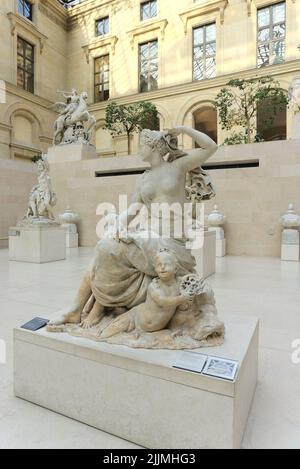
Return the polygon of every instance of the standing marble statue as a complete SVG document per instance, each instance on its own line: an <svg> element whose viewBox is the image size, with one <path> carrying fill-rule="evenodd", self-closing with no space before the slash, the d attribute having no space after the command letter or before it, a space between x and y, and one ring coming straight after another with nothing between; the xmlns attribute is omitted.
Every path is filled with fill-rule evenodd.
<svg viewBox="0 0 300 469"><path fill-rule="evenodd" d="M214 196L214 190L208 177L201 168L202 164L216 152L217 146L207 135L188 127L179 127L163 132L146 130L142 130L140 153L142 159L150 164L150 169L143 174L138 184L132 201L140 210L146 209L151 230L138 224L134 230L129 226L138 216L129 209L118 217L118 229L114 236L105 236L98 242L92 263L82 282L73 306L56 320L49 322L48 331L67 331L74 334L112 343L123 344L133 347L178 349L220 344L224 336L224 325L218 318L213 291L197 274L195 267L195 260L187 246L187 238L183 231L180 237L174 229L176 215L183 217L183 209L169 219L172 225L167 236L162 229L164 218L162 211L154 217L152 209L153 204L166 204L183 208L184 204L191 199L194 203ZM189 135L201 147L184 153L178 149L178 135L183 133Z"/></svg>
<svg viewBox="0 0 300 469"><path fill-rule="evenodd" d="M22 221L18 223L18 226L24 225L41 224L58 224L55 220L52 209L57 204L57 198L55 193L52 188L52 185L49 173L49 166L46 155L43 155L36 163L38 171L38 179L37 184L32 189L29 196L28 209L26 214Z"/></svg>
<svg viewBox="0 0 300 469"><path fill-rule="evenodd" d="M289 106L292 112L293 123L292 124L292 138L300 138L300 77L295 77L292 82L289 88Z"/></svg>
<svg viewBox="0 0 300 469"><path fill-rule="evenodd" d="M289 88L289 100L291 109L294 115L295 114L300 112L300 77L295 77L292 81L292 82Z"/></svg>
<svg viewBox="0 0 300 469"><path fill-rule="evenodd" d="M58 102L54 104L53 109L59 112L60 115L54 124L54 132L53 145L60 144L80 143L87 144L90 142L94 128L96 127L96 119L88 112L87 100L88 96L86 92L79 94L73 88L71 92L60 92L66 100L68 102ZM85 129L84 123L88 124Z"/></svg>

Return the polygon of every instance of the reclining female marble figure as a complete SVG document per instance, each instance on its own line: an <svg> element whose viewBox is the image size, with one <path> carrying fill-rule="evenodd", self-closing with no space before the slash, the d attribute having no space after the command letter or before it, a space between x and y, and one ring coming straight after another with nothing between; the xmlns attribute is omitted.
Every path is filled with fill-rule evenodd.
<svg viewBox="0 0 300 469"><path fill-rule="evenodd" d="M82 322L82 328L88 328L98 324L105 314L106 309L121 308L121 313L145 302L148 288L153 278L157 276L153 263L154 255L162 248L166 248L175 253L178 264L178 277L195 272L195 260L190 251L186 246L186 236L162 236L158 229L157 236L145 236L145 230L133 238L122 237L122 227L119 232L115 238L103 238L97 244L92 263L81 284L74 305L58 319L50 322L50 327L65 324L78 324ZM218 150L215 142L206 135L189 127L178 127L170 131L164 132L145 130L141 132L141 143L140 154L143 160L150 163L150 169L143 174L132 201L148 209L148 215L151 220L151 208L154 203L178 204L182 207L187 201L187 194L191 195L190 200L196 201L214 195L213 189L210 183L206 181L206 176L199 167ZM179 150L177 138L181 132L193 138L200 148L194 149L184 153ZM126 226L137 216L129 211L120 217L119 224ZM185 186L189 179L189 188ZM214 332L216 324L214 323L212 328Z"/></svg>

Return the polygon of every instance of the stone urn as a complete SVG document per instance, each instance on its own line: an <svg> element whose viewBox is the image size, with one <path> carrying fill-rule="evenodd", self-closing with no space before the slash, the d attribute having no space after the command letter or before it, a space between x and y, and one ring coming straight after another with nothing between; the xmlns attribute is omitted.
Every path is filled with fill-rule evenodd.
<svg viewBox="0 0 300 469"><path fill-rule="evenodd" d="M212 211L207 217L207 221L210 227L218 227L222 226L225 222L226 221L226 217L219 212L217 205L214 205L214 207Z"/></svg>
<svg viewBox="0 0 300 469"><path fill-rule="evenodd" d="M77 213L73 212L69 206L68 206L63 214L60 214L59 217L61 224L72 224L76 223L79 219L79 217Z"/></svg>
<svg viewBox="0 0 300 469"><path fill-rule="evenodd" d="M281 224L284 229L297 229L300 225L300 217L296 212L292 203L290 203L288 207L288 210L281 216L280 221Z"/></svg>

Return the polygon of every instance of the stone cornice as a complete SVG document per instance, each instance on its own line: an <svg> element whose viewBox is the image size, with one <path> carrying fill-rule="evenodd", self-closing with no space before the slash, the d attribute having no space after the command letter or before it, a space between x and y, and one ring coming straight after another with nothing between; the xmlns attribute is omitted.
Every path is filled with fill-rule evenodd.
<svg viewBox="0 0 300 469"><path fill-rule="evenodd" d="M23 100L29 102L27 103L35 104L48 110L48 112L50 108L53 104L54 103L50 101L37 95L30 93L22 89L11 83L5 81L6 85L6 92L9 94L15 95Z"/></svg>
<svg viewBox="0 0 300 469"><path fill-rule="evenodd" d="M165 32L166 26L167 28L168 23L167 19L161 19L163 20L155 19L157 20L146 21L148 22L143 22L142 24L135 28L126 32L129 37L132 49L134 46L134 42L135 38L140 36L146 33L154 31L158 31L160 34L162 40L164 40Z"/></svg>
<svg viewBox="0 0 300 469"><path fill-rule="evenodd" d="M101 47L110 46L113 55L115 52L115 47L118 41L118 37L116 36L102 36L104 37L100 37L93 41L87 44L82 46L86 59L87 63L89 63L90 56L90 52L93 50L101 48Z"/></svg>
<svg viewBox="0 0 300 469"><path fill-rule="evenodd" d="M252 4L256 4L254 5L258 7L264 6L267 6L271 4L269 0L245 0L247 4L247 12L248 16L251 16L252 12ZM296 0L291 0L291 1L293 4L296 3Z"/></svg>
<svg viewBox="0 0 300 469"><path fill-rule="evenodd" d="M220 16L220 23L223 24L224 22L224 13L226 8L228 4L228 0L211 0L203 4L197 5L179 14L180 17L183 23L184 29L185 34L187 34L188 22L193 19L205 14L214 12L215 11L219 12Z"/></svg>
<svg viewBox="0 0 300 469"><path fill-rule="evenodd" d="M60 5L58 1L52 0L39 0L38 7L39 11L46 16L52 21L63 28L63 29L67 30L68 12L62 5Z"/></svg>
<svg viewBox="0 0 300 469"><path fill-rule="evenodd" d="M8 12L7 16L10 22L11 30L11 35L14 36L16 31L20 31L25 30L26 32L31 34L37 38L39 42L40 46L40 53L42 54L45 42L49 38L40 31L38 29L33 23L18 14L12 12Z"/></svg>
<svg viewBox="0 0 300 469"><path fill-rule="evenodd" d="M300 72L300 60L295 60L280 64L259 69L255 68L220 76L219 77L187 83L177 85L170 87L161 88L157 90L145 93L138 93L130 95L116 97L112 97L109 101L91 104L89 107L92 112L104 110L106 109L108 103L113 101L119 104L127 104L140 101L148 101L158 99L205 90L217 89L226 85L229 80L237 78L245 78L243 79L265 76L272 76L278 79L278 75L282 75L295 72Z"/></svg>
<svg viewBox="0 0 300 469"><path fill-rule="evenodd" d="M78 24L78 20L86 16L91 15L93 11L98 10L105 9L107 7L113 9L116 4L120 3L120 0L92 0L90 1L86 1L81 4L79 4L68 10L68 30L73 29Z"/></svg>

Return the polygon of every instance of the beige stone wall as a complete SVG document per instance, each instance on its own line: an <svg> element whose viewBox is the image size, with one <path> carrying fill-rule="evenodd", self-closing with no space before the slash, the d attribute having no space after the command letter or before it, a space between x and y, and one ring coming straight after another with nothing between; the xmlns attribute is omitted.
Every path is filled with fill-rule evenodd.
<svg viewBox="0 0 300 469"><path fill-rule="evenodd" d="M35 166L32 162L17 160L19 159L11 160L0 159L0 247L8 245L8 230L10 226L14 226L26 213L27 209L27 202L30 189L34 186L37 175Z"/></svg>
<svg viewBox="0 0 300 469"><path fill-rule="evenodd" d="M228 253L232 255L273 256L277 257L280 253L280 232L279 217L287 208L289 202L293 202L300 213L300 140L271 142L220 148L209 163L240 162L259 161L259 167L247 168L213 170L209 171L217 193L217 197L204 205L207 214L216 202L220 209L228 218L225 228L227 241ZM100 159L71 163L62 163L51 165L51 172L54 187L58 194L59 203L57 209L62 212L68 204L80 214L79 232L81 246L94 246L97 240L96 225L100 218L95 212L99 203L113 203L117 208L118 194L127 194L129 199L134 190L138 176L134 175L126 176L95 177L95 171L114 171L132 168L144 168L144 164L138 156Z"/></svg>

